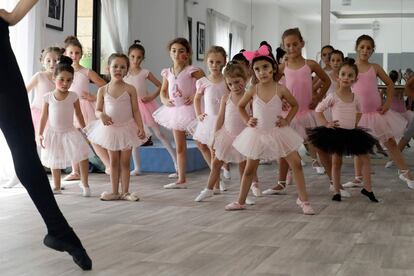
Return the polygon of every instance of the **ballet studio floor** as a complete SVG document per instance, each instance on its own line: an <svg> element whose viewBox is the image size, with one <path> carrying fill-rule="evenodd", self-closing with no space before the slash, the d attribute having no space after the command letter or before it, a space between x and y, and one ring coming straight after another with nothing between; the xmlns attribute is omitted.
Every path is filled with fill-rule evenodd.
<svg viewBox="0 0 414 276"><path fill-rule="evenodd" d="M373 160L373 180L375 192L381 202L377 204L370 202L359 194L359 189L352 190L352 198L346 198L340 203L331 201L327 177L316 175L307 158L307 164L304 168L310 198L317 215L305 216L295 204L296 195L295 186L289 186L286 195L257 197L256 204L245 211L233 212L224 211L224 206L237 198L239 177L235 166L232 171L232 177L228 191L200 204L193 201L205 184L208 176L208 170L188 174L189 186L187 190L163 190L162 185L170 182L166 175L145 174L131 178L131 190L140 192L142 199L138 202L102 202L98 197L101 192L110 189L109 176L102 174L90 174L90 180L93 198L81 198L77 182L67 185L63 195L55 196L64 214L82 239L84 245L94 262L92 272L82 272L72 261L69 255L47 249L41 242L46 229L23 188L0 189L0 275L40 275L45 276L68 275L167 275L318 275L376 275L414 275L414 192L398 179L396 168L384 169L385 158ZM275 181L276 168L274 164L259 166L259 174L263 190L269 188ZM353 167L350 159L346 159L343 170L343 181L352 179ZM409 159L410 167L414 168L414 152L410 149L405 154Z"/></svg>

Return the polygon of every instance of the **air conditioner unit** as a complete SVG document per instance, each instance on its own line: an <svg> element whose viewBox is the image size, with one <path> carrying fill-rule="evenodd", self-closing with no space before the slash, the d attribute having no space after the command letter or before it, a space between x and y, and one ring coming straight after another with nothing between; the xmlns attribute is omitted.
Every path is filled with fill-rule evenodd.
<svg viewBox="0 0 414 276"><path fill-rule="evenodd" d="M342 6L351 6L352 2L352 0L342 0Z"/></svg>

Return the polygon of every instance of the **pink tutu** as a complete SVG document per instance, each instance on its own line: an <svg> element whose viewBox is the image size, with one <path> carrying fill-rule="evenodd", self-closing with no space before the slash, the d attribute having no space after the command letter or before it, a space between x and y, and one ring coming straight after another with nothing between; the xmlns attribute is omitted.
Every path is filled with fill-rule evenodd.
<svg viewBox="0 0 414 276"><path fill-rule="evenodd" d="M193 120L193 121L189 126L187 130L193 135L193 139L196 140L202 144L206 145L211 146L214 138L214 131L217 119L218 116L212 115L206 115L208 116L204 117L203 121L199 121L198 119Z"/></svg>
<svg viewBox="0 0 414 276"><path fill-rule="evenodd" d="M318 125L312 110L308 110L304 112L299 112L295 115L290 124L290 125L303 139L307 139L306 129L309 128L313 128L317 126Z"/></svg>
<svg viewBox="0 0 414 276"><path fill-rule="evenodd" d="M173 106L171 107L163 105L154 112L153 116L156 122L166 128L175 130L186 131L192 121L196 118L194 109L193 105L189 105Z"/></svg>
<svg viewBox="0 0 414 276"><path fill-rule="evenodd" d="M156 123L152 115L159 107L158 103L154 100L149 102L145 102L145 103L140 100L138 100L139 109L144 126L152 127L157 124Z"/></svg>
<svg viewBox="0 0 414 276"><path fill-rule="evenodd" d="M43 165L52 169L63 169L71 166L72 162L77 163L90 157L90 149L88 143L79 130L75 129L75 128L67 130L56 130L49 127L44 138L44 144L45 148L41 150L41 160Z"/></svg>
<svg viewBox="0 0 414 276"><path fill-rule="evenodd" d="M132 119L127 122L121 124L115 124L108 126L104 125L101 120L96 120L89 124L85 129L88 139L93 143L99 145L108 150L115 151L126 150L134 148L141 145L146 142L148 138L142 139L138 138L138 128L135 121Z"/></svg>
<svg viewBox="0 0 414 276"><path fill-rule="evenodd" d="M410 110L409 110L404 111L406 112L398 113L402 116L407 120L408 124L410 124L414 117L414 112Z"/></svg>
<svg viewBox="0 0 414 276"><path fill-rule="evenodd" d="M233 143L237 136L234 136L230 133L223 127L215 133L215 135L213 147L215 151L215 155L218 159L227 163L239 163L245 161L246 157L241 154L234 148Z"/></svg>
<svg viewBox="0 0 414 276"><path fill-rule="evenodd" d="M92 102L87 100L79 99L80 104L80 108L86 125L87 125L91 122L96 120L95 109L96 102L94 101ZM75 121L74 121L76 129L77 128L81 128L81 127L75 115Z"/></svg>
<svg viewBox="0 0 414 276"><path fill-rule="evenodd" d="M41 110L40 110L37 108L32 106L31 108L31 112L32 120L35 132L35 136L36 142L39 146L38 134L39 136L39 131L41 116Z"/></svg>
<svg viewBox="0 0 414 276"><path fill-rule="evenodd" d="M285 157L291 153L298 150L298 148L303 144L303 139L295 130L288 126L282 128L276 127L267 130L263 129L248 127L243 130L234 140L233 145L240 153L250 159L257 160L263 160L267 161L276 160L282 157Z"/></svg>
<svg viewBox="0 0 414 276"><path fill-rule="evenodd" d="M391 138L397 139L402 137L405 129L407 125L407 121L398 113L389 109L383 116L379 112L363 113L358 125L364 128L369 129L371 134L381 142L383 143L387 141Z"/></svg>

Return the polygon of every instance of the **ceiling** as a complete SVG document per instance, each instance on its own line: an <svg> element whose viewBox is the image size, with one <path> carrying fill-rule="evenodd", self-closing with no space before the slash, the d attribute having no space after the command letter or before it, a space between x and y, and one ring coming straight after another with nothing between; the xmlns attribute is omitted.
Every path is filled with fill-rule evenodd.
<svg viewBox="0 0 414 276"><path fill-rule="evenodd" d="M394 18L409 17L414 18L414 0L335 0L331 0L331 10L335 21L337 19L342 21L350 20L354 23L358 23L358 21L365 22L373 19L374 18ZM321 0L246 0L254 5L267 4L275 4L284 8L295 14L304 21L320 21L321 13ZM347 3L351 5L343 5Z"/></svg>

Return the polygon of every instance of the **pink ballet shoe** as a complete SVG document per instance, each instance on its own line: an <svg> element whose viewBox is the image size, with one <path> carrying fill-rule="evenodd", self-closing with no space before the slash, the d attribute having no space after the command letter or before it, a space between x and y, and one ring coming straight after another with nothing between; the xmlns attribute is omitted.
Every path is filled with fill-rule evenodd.
<svg viewBox="0 0 414 276"><path fill-rule="evenodd" d="M300 207L305 215L314 215L315 213L315 212L310 204L311 203L307 201L303 202L298 198L297 199L296 204Z"/></svg>
<svg viewBox="0 0 414 276"><path fill-rule="evenodd" d="M242 205L237 202L233 202L225 206L225 210L228 211L234 211L243 210L245 209L245 205Z"/></svg>

